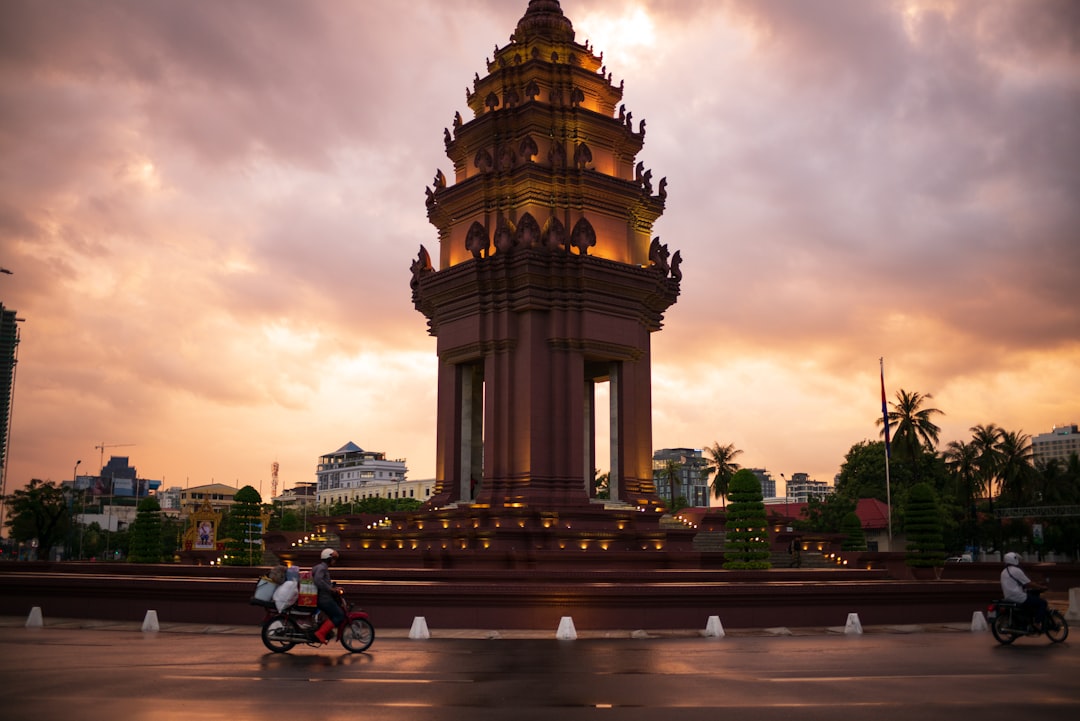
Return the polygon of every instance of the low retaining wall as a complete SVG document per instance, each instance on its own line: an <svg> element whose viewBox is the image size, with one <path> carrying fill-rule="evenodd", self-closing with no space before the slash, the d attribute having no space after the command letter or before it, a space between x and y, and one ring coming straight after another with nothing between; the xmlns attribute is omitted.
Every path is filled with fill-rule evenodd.
<svg viewBox="0 0 1080 721"><path fill-rule="evenodd" d="M862 624L919 624L967 622L1000 593L997 581L976 580L894 581L875 570L783 570L752 572L686 570L544 573L533 571L482 572L336 568L333 573L352 601L368 611L377 627L409 628L415 616L424 616L431 628L518 629L555 629L561 616L572 616L579 630L649 629L654 630L703 628L709 616L718 615L726 628L843 626L849 613L858 613ZM54 564L0 563L0 615L24 616L37 605L46 617L138 621L153 609L162 623L259 624L263 611L248 604L260 569L182 566L138 566L131 564Z"/></svg>

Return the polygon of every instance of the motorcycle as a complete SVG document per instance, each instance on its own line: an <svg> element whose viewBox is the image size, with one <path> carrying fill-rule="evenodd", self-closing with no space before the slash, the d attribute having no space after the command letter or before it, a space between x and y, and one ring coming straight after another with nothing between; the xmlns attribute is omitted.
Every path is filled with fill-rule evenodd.
<svg viewBox="0 0 1080 721"><path fill-rule="evenodd" d="M1018 638L1027 636L1036 637L1044 634L1054 643L1060 643L1066 640L1069 630L1067 621L1058 610L1051 609L1047 612L1042 629L1036 628L1029 612L1019 603L1003 600L994 600L987 609L987 617L993 637L1003 645L1010 644Z"/></svg>
<svg viewBox="0 0 1080 721"><path fill-rule="evenodd" d="M265 646L274 653L286 653L299 643L321 648L324 644L314 635L324 621L324 614L316 608L291 605L279 611L273 601L265 601L252 598L251 604L265 607L266 613L262 622L261 639ZM330 633L337 637L343 647L352 653L361 653L370 647L374 640L375 631L367 613L352 607L346 601L343 589L339 588L335 598L345 615L343 621Z"/></svg>

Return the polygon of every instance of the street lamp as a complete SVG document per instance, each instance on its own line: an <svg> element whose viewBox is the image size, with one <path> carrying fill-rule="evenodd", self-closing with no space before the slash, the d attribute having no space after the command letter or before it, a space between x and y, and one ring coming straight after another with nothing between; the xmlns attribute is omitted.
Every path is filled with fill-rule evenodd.
<svg viewBox="0 0 1080 721"><path fill-rule="evenodd" d="M67 536L68 540L66 552L69 559L73 549L73 533L74 513L74 500L77 489L77 468L81 463L81 459L76 461L73 470L73 474L71 492L71 505L69 508L70 514L69 518L70 522Z"/></svg>

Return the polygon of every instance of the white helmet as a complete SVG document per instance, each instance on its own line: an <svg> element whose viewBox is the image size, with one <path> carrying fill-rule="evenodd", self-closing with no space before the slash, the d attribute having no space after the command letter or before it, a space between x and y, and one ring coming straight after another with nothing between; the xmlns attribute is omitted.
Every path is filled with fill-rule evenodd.
<svg viewBox="0 0 1080 721"><path fill-rule="evenodd" d="M321 560L325 561L333 557L338 555L337 551L332 548L324 548L320 555Z"/></svg>
<svg viewBox="0 0 1080 721"><path fill-rule="evenodd" d="M1021 560L1020 556L1014 552L1010 552L1005 554L1004 558L1004 562L1008 565L1016 566L1020 564Z"/></svg>

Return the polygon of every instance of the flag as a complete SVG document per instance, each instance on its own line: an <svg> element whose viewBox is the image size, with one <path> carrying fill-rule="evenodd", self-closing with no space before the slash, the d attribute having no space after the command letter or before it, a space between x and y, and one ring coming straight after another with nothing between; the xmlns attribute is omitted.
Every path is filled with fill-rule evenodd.
<svg viewBox="0 0 1080 721"><path fill-rule="evenodd" d="M891 457L890 452L890 442L889 421L884 380L883 359L881 359L881 402L884 425L885 448L887 459Z"/></svg>

